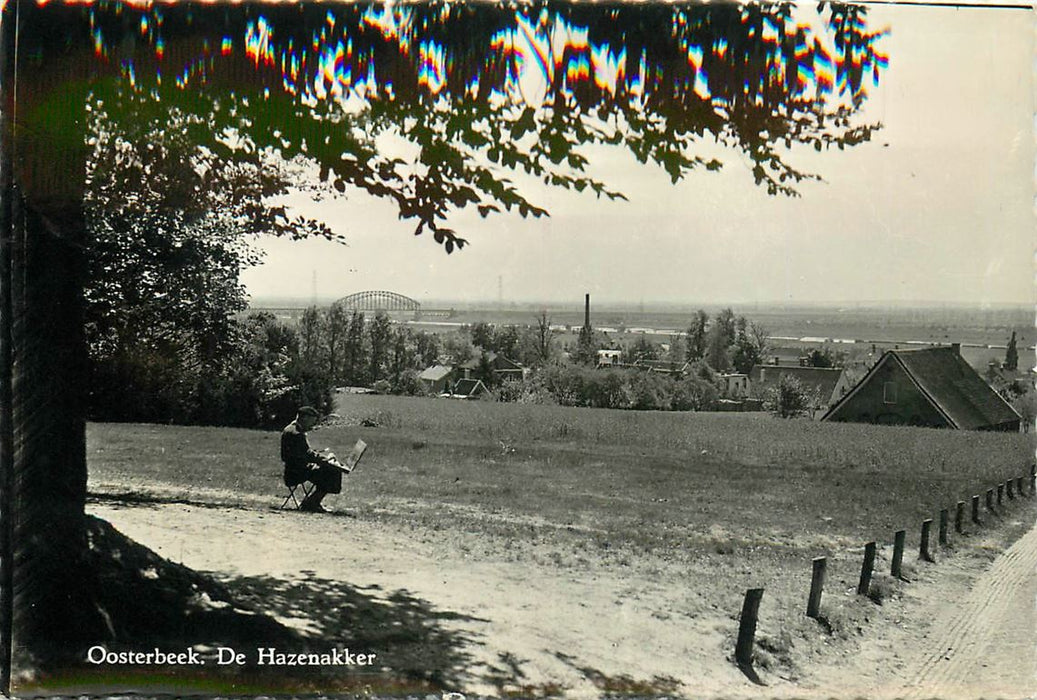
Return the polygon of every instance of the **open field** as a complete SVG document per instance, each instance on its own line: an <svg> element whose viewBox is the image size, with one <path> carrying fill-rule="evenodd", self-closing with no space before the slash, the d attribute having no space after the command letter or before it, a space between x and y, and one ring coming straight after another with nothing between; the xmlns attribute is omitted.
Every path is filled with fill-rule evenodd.
<svg viewBox="0 0 1037 700"><path fill-rule="evenodd" d="M501 521L528 520L563 529L587 528L601 539L687 555L711 544L721 528L732 546L786 549L789 538L803 535L865 541L917 522L1012 475L1021 474L1033 456L1030 436L778 420L766 415L615 411L367 395L340 395L338 423L312 432L311 444L344 453L358 436L372 446L361 471L347 482L348 508L375 514L385 504L414 501L417 509L453 507L506 515ZM90 429L91 483L166 484L188 490L198 486L256 495L280 492L277 433L212 428L98 425ZM510 523L499 534L513 536Z"/></svg>
<svg viewBox="0 0 1037 700"><path fill-rule="evenodd" d="M480 660L485 671L471 682L488 690L553 694L607 676L616 688L658 693L689 689L687 672L724 689L739 675L728 662L743 592L754 585L767 588L760 629L762 668L774 677L797 681L810 676L810 667L852 651L862 628L882 617L876 605L846 594L856 586L863 543L874 539L881 546L876 581L880 598L901 597L905 586L886 577L893 530L908 530L908 553L917 551L920 521L1005 479L1026 473L1033 454L1031 436L782 421L763 414L648 413L363 395L341 395L337 420L311 433L311 444L343 454L358 436L371 446L361 467L327 503L352 517L319 516L343 531L378 536L384 547L359 547L345 574L357 584L385 568L383 582L459 607L485 600L478 619L503 624L511 599L538 594L526 635L514 620L500 631L517 660L511 672L499 657ZM103 502L184 502L192 511L217 506L267 511L281 502L277 433L212 428L103 424L88 427L90 491ZM824 612L830 631L817 635L815 623L802 617L812 557L829 556ZM263 570L320 568L295 551L284 561L248 533L239 536L264 553ZM1026 529L1024 520L1004 522L1005 531L980 548L991 555ZM458 590L441 591L435 566L459 567ZM176 540L198 550L198 567L221 569L204 543ZM632 637L654 637L658 645L616 653ZM910 577L928 575L913 554L905 559ZM496 599L487 580L519 588ZM582 633L579 651L556 640ZM149 529L129 533L147 545ZM474 577L488 566L497 578Z"/></svg>

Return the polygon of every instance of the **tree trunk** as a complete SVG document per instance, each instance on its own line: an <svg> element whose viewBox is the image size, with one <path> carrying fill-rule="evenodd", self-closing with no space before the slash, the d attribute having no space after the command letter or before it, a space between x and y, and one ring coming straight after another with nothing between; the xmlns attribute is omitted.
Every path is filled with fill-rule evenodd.
<svg viewBox="0 0 1037 700"><path fill-rule="evenodd" d="M91 603L91 579L85 567L86 549L84 515L86 484L84 421L86 356L81 317L85 235L82 200L84 187L86 148L84 134L86 80L72 72L85 70L83 58L52 51L54 35L77 25L76 14L64 15L71 21L63 27L34 25L41 13L32 2L10 2L3 13L0 151L0 378L0 507L3 598L2 602L4 691L11 677L56 657L79 654L78 643L96 634L98 614ZM32 51L49 34L46 51Z"/></svg>

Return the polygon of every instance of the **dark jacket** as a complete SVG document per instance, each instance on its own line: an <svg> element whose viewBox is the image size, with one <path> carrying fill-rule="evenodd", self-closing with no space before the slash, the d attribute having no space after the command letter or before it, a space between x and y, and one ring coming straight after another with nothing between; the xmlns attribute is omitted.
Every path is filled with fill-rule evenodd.
<svg viewBox="0 0 1037 700"><path fill-rule="evenodd" d="M306 479L309 469L309 465L313 463L319 464L323 462L321 455L310 448L305 432L294 421L283 429L281 436L281 458L285 467L285 480L289 483L298 483Z"/></svg>

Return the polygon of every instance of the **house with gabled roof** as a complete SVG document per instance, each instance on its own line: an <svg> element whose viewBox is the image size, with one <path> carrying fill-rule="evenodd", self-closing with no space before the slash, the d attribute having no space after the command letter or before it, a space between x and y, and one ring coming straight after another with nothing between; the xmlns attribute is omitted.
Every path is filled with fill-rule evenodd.
<svg viewBox="0 0 1037 700"><path fill-rule="evenodd" d="M488 393L486 386L481 380L472 378L465 378L457 381L452 388L451 395L455 398L462 398L471 399L478 398Z"/></svg>
<svg viewBox="0 0 1037 700"><path fill-rule="evenodd" d="M525 374L522 365L492 351L486 351L458 365L458 370L463 378L473 378L480 368L482 360L482 354L486 356L487 362L497 381L516 380L521 380Z"/></svg>
<svg viewBox="0 0 1037 700"><path fill-rule="evenodd" d="M926 426L957 429L1018 432L1022 417L960 356L960 344L948 346L887 351L862 379L823 416L824 421Z"/></svg>
<svg viewBox="0 0 1037 700"><path fill-rule="evenodd" d="M419 374L418 378L423 387L430 393L439 394L447 391L453 382L454 378L454 371L451 367L437 364L427 368Z"/></svg>

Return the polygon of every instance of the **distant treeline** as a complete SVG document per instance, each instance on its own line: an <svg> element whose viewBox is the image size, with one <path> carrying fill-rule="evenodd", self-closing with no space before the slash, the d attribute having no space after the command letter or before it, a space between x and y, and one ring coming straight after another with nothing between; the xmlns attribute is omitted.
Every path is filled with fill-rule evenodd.
<svg viewBox="0 0 1037 700"><path fill-rule="evenodd" d="M298 405L309 404L326 413L332 410L333 388L341 386L369 387L380 393L419 395L433 391L418 377L423 369L441 363L453 368L455 379L465 375L483 381L490 398L503 401L639 410L710 410L724 394L725 385L716 371L734 370L747 372L766 352L766 334L762 329L726 309L711 318L703 311L696 312L684 337L673 337L668 344L654 343L643 334L623 345L590 328L582 329L574 344L562 346L545 312L525 326L476 323L444 334L416 331L377 312L373 317L335 305L305 310L296 324L283 323L267 312L225 320L199 329L157 325L118 337L118 342L105 342L103 337L91 338L91 418L95 420L184 423L277 428L291 420ZM596 368L599 349L619 350L622 364L664 360L673 368L688 367L677 373L629 369ZM519 363L525 368L521 379L502 380L491 363L494 354Z"/></svg>

